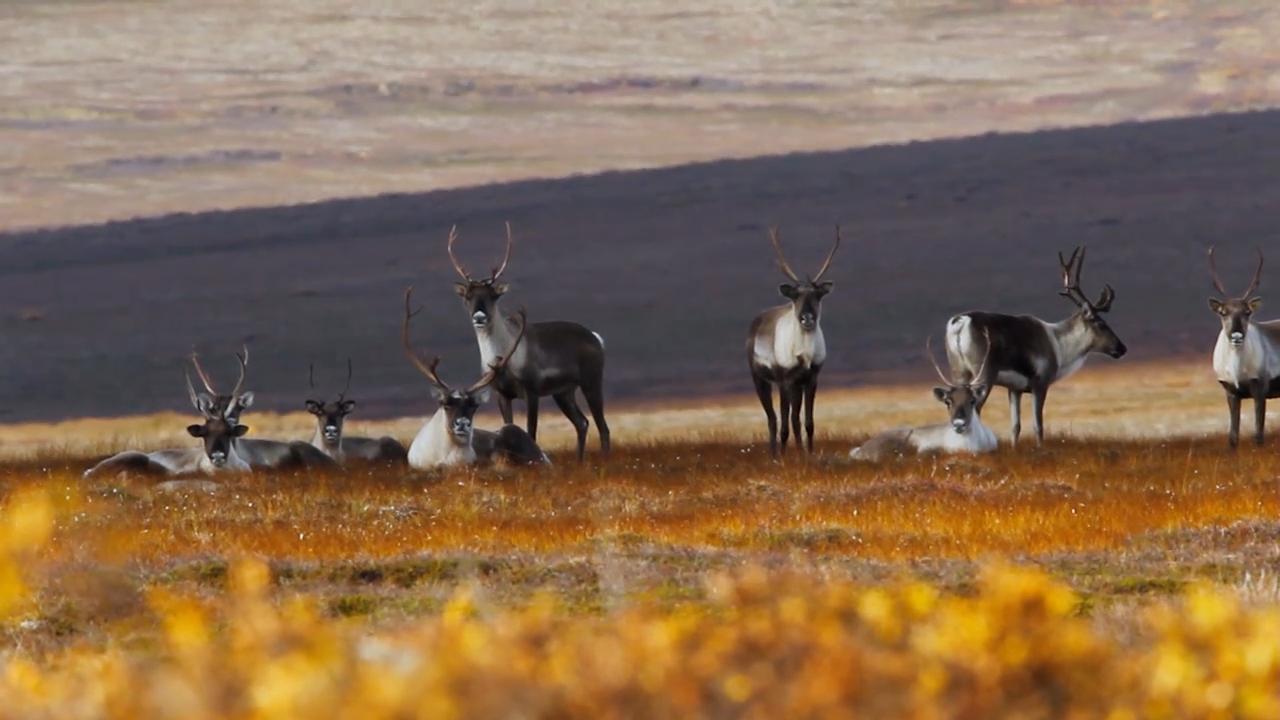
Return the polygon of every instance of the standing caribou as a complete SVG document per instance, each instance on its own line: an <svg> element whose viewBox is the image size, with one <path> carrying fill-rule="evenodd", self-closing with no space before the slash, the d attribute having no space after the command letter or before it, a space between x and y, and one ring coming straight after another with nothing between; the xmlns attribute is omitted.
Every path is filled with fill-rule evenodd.
<svg viewBox="0 0 1280 720"><path fill-rule="evenodd" d="M1103 353L1117 359L1126 355L1127 348L1101 316L1111 309L1115 293L1110 285L1105 285L1098 302L1091 302L1080 289L1080 275L1085 256L1085 247L1077 247L1068 260L1057 254L1063 273L1063 290L1059 293L1080 308L1065 320L1053 323L1028 315L1017 316L975 311L952 316L946 326L947 354L953 373L975 373L976 368L984 367L984 377L974 379L980 384L1001 386L1007 388L1010 405L1012 442L1016 446L1021 430L1020 403L1023 392L1032 392L1034 429L1038 445L1043 442L1043 410L1049 386L1081 368L1091 352Z"/></svg>
<svg viewBox="0 0 1280 720"><path fill-rule="evenodd" d="M345 397L350 387L353 371L351 360L347 361L348 373L346 383L336 401L328 402L323 400L307 399L305 405L307 410L317 418L317 428L310 444L342 465L352 461L371 463L401 464L406 462L406 449L397 441L391 437L373 438L344 436L345 417L353 411L356 402ZM309 369L309 387L315 391L314 364Z"/></svg>
<svg viewBox="0 0 1280 720"><path fill-rule="evenodd" d="M1257 250L1258 264L1250 284L1240 296L1233 297L1225 290L1216 270L1214 250L1211 246L1208 256L1213 285L1222 298L1208 298L1209 307L1219 316L1221 327L1214 350L1213 363L1215 373L1225 392L1230 416L1229 445L1233 448L1238 446L1241 405L1242 398L1253 398L1255 414L1255 443L1261 445L1264 440L1266 402L1268 398L1280 397L1280 320L1256 322L1251 318L1261 304L1261 298L1254 295L1260 283L1263 266L1262 250Z"/></svg>
<svg viewBox="0 0 1280 720"><path fill-rule="evenodd" d="M603 454L610 449L610 432L604 416L603 379L605 356L603 337L579 324L562 320L529 324L524 344L513 351L491 384L498 394L497 403L505 424L512 424L512 399L521 398L526 403L528 436L537 439L539 397L550 395L576 429L578 460L584 459L589 422L577 404L575 393L580 387L596 424ZM509 261L513 242L510 224L506 223L506 249L502 260L485 279L473 278L455 256L456 225L450 231L447 243L449 257L462 282L456 283L456 292L462 298L475 332L480 351L482 372L487 372L498 356L514 347L513 319L505 315L499 307L499 301L509 288L500 279Z"/></svg>
<svg viewBox="0 0 1280 720"><path fill-rule="evenodd" d="M445 466L485 463L500 459L513 464L547 463L548 459L528 432L509 422L495 432L475 429L473 424L476 411L488 399L490 387L500 375L518 348L528 326L522 309L519 314L520 325L513 341L501 355L496 356L481 378L466 389L454 389L441 380L437 372L439 356L425 362L413 347L409 335L410 320L418 312L411 310L412 287L405 291L405 305L401 337L404 350L410 361L431 383L433 394L440 407L414 438L408 452L408 464L415 469L428 469Z"/></svg>
<svg viewBox="0 0 1280 720"><path fill-rule="evenodd" d="M797 445L801 443L800 414L804 405L808 452L813 452L814 410L818 375L826 358L826 344L820 324L821 302L834 283L822 279L830 267L841 241L839 226L836 226L834 243L819 271L810 279L801 280L785 259L776 228L770 228L770 237L779 267L790 281L779 286L779 291L789 302L764 311L753 320L748 334L746 346L749 366L756 390L767 418L771 454L776 457L779 453L777 417L773 409L772 386L778 385L782 418L781 451L785 452L789 435L788 418L795 434Z"/></svg>
<svg viewBox="0 0 1280 720"><path fill-rule="evenodd" d="M979 454L994 451L998 445L995 435L981 420L980 411L991 387L978 379L984 376L986 357L975 373L960 379L949 379L941 369L934 357L930 340L926 340L926 354L944 385L933 388L934 397L946 406L949 416L949 423L893 430L877 435L849 453L854 460L880 461L909 454L931 452Z"/></svg>

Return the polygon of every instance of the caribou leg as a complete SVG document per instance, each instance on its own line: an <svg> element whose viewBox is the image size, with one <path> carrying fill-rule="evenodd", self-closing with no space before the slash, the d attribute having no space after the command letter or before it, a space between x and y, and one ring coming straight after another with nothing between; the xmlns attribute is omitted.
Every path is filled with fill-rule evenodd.
<svg viewBox="0 0 1280 720"><path fill-rule="evenodd" d="M606 455L610 452L610 432L604 414L604 401L602 388L598 384L592 383L582 387L583 393L596 426L600 441L602 453Z"/></svg>
<svg viewBox="0 0 1280 720"><path fill-rule="evenodd" d="M797 451L804 450L804 445L801 422L801 415L803 407L804 391L804 383L802 379L794 379L790 385L791 405L791 412L790 416L792 429L795 440Z"/></svg>
<svg viewBox="0 0 1280 720"><path fill-rule="evenodd" d="M767 418L770 449L771 456L776 457L778 453L778 447L777 438L778 434L777 419L773 406L772 395L772 386L769 380L753 372L753 379L757 393Z"/></svg>
<svg viewBox="0 0 1280 720"><path fill-rule="evenodd" d="M497 395L496 403L503 419L504 425L513 424L513 418L512 397L499 392Z"/></svg>
<svg viewBox="0 0 1280 720"><path fill-rule="evenodd" d="M1011 444L1016 447L1019 439L1021 428L1020 406L1021 398L1021 392L1010 389L1008 390L1011 430Z"/></svg>
<svg viewBox="0 0 1280 720"><path fill-rule="evenodd" d="M552 396L561 411L568 418L575 428L577 435L577 455L580 462L584 459L586 441L588 432L589 422L577 404L575 397L575 390L572 389Z"/></svg>
<svg viewBox="0 0 1280 720"><path fill-rule="evenodd" d="M790 413L790 403L791 397L789 384L786 378L780 375L778 379L779 393L779 405L780 415L782 420L780 428L780 454L785 454L790 432L789 423Z"/></svg>
<svg viewBox="0 0 1280 720"><path fill-rule="evenodd" d="M1253 382L1252 386L1255 415L1255 444L1259 446L1264 445L1265 418L1267 398L1268 383L1260 379Z"/></svg>
<svg viewBox="0 0 1280 720"><path fill-rule="evenodd" d="M1043 418L1043 410L1047 395L1048 387L1036 387L1032 389L1033 403L1033 421L1034 429L1038 446L1043 444L1044 437Z"/></svg>
<svg viewBox="0 0 1280 720"><path fill-rule="evenodd" d="M1240 422L1241 400L1240 396L1231 388L1225 388L1226 397L1229 413L1229 436L1228 434L1229 447L1234 448L1238 447Z"/></svg>
<svg viewBox="0 0 1280 720"><path fill-rule="evenodd" d="M814 418L814 403L816 398L817 382L817 375L815 371L810 377L805 389L805 426L807 437L807 449L811 454L814 448L813 441L815 427Z"/></svg>
<svg viewBox="0 0 1280 720"><path fill-rule="evenodd" d="M538 411L539 397L531 392L527 394L525 399L527 420L526 429L531 438L536 441L538 420Z"/></svg>

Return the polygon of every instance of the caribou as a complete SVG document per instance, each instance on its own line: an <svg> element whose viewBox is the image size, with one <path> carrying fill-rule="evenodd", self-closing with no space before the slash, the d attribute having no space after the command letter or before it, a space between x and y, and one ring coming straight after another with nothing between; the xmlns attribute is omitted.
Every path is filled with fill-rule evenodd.
<svg viewBox="0 0 1280 720"><path fill-rule="evenodd" d="M1230 421L1228 440L1231 448L1238 447L1242 398L1253 398L1255 414L1255 443L1261 445L1264 441L1266 399L1280 397L1280 320L1256 321L1251 318L1261 304L1261 298L1254 294L1260 283L1264 260L1261 250L1257 249L1258 263L1250 284L1240 296L1232 297L1225 289L1219 277L1214 259L1214 247L1207 252L1213 285L1221 297L1209 297L1208 306L1219 316L1221 327L1213 353L1213 366L1217 379L1225 391Z"/></svg>
<svg viewBox="0 0 1280 720"><path fill-rule="evenodd" d="M1058 322L1048 322L1029 315L1012 315L975 311L959 314L950 318L946 326L946 346L949 363L954 373L969 373L981 385L1007 388L1010 406L1012 443L1016 446L1021 430L1021 397L1024 392L1032 393L1034 429L1038 445L1043 443L1043 411L1049 387L1080 369L1090 353L1103 353L1117 360L1125 355L1128 349L1101 315L1111 309L1116 294L1110 285L1105 285L1097 302L1090 301L1080 288L1080 274L1085 258L1085 247L1077 247L1068 260L1057 254L1063 275L1063 289L1058 293L1079 307L1070 317ZM974 375L977 368L983 368L983 377Z"/></svg>
<svg viewBox="0 0 1280 720"><path fill-rule="evenodd" d="M345 417L353 412L356 402L345 397L350 388L353 371L351 360L347 360L348 373L345 386L335 401L309 399L305 400L305 408L317 419L317 427L310 444L343 466L351 462L391 464L404 464L408 455L402 444L390 437L373 438L344 436ZM309 387L315 391L314 364L309 366Z"/></svg>
<svg viewBox="0 0 1280 720"><path fill-rule="evenodd" d="M475 429L474 416L480 406L488 400L490 386L494 384L518 349L526 333L527 323L523 309L518 313L519 327L514 339L501 355L495 357L480 379L465 389L453 389L438 376L439 356L427 361L414 349L410 340L410 321L417 312L411 310L412 286L405 291L405 305L401 336L403 348L412 365L428 379L439 408L417 434L408 451L408 464L415 469L428 469L456 465L469 465L503 460L511 464L527 464L548 463L548 458L528 432L508 422L496 432Z"/></svg>
<svg viewBox="0 0 1280 720"><path fill-rule="evenodd" d="M512 401L517 398L525 401L528 436L536 441L540 397L550 396L576 429L578 461L584 460L589 423L576 401L576 391L580 388L596 425L602 452L606 455L610 448L610 434L604 412L603 379L605 352L603 337L580 324L564 321L548 321L529 324L523 345L513 351L492 382L492 388L497 391L497 403L504 422L509 425L513 422ZM474 329L480 352L482 372L488 372L497 357L514 347L514 318L506 316L498 304L509 288L501 279L509 262L513 243L511 225L506 223L506 249L502 260L485 279L475 279L455 256L454 247L457 240L456 225L450 231L447 243L448 256L462 281L454 286L462 300Z"/></svg>
<svg viewBox="0 0 1280 720"><path fill-rule="evenodd" d="M841 242L840 229L836 226L834 245L815 276L801 280L786 261L776 227L769 232L779 268L790 282L779 285L779 292L788 302L769 309L758 315L751 324L746 345L749 366L755 387L767 419L771 455L779 455L779 431L772 398L774 384L778 387L782 421L781 434L781 451L785 453L789 435L788 418L798 446L801 442L800 416L803 405L808 452L813 452L814 412L818 376L826 358L826 345L820 322L822 300L831 290L833 283L823 279Z"/></svg>
<svg viewBox="0 0 1280 720"><path fill-rule="evenodd" d="M236 449L240 457L254 470L282 470L302 468L328 470L336 470L341 467L335 460L306 442L298 441L287 442L249 438L243 438L236 441ZM248 348L244 347L242 353L235 353L239 366L239 375L231 394L222 394L216 390L212 381L199 362L198 356L193 353L191 359L206 392L197 394L188 379L188 387L197 410L207 418L222 419L232 426L238 426L240 415L253 403L254 393L243 391L249 358Z"/></svg>
<svg viewBox="0 0 1280 720"><path fill-rule="evenodd" d="M932 452L977 454L994 451L999 446L995 434L981 421L980 412L991 386L980 381L984 374L986 355L976 372L959 380L950 378L944 373L934 357L930 339L926 339L926 354L943 384L932 389L934 397L946 406L949 416L949 423L891 430L874 437L861 446L850 451L850 458L875 462L911 454Z"/></svg>

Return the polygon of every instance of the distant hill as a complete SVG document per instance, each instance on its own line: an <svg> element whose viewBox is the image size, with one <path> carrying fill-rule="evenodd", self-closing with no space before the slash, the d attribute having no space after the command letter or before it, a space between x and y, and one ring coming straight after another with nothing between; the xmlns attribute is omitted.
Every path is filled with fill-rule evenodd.
<svg viewBox="0 0 1280 720"><path fill-rule="evenodd" d="M885 377L926 376L923 342L953 312L980 307L1059 318L1072 308L1058 296L1057 250L1089 244L1083 285L1093 295L1108 281L1118 290L1112 322L1136 359L1209 352L1218 326L1204 304L1209 287L1204 248L1216 242L1224 277L1233 288L1247 283L1256 244L1280 261L1280 112L1265 112L782 156L265 209L189 214L0 236L0 421L134 413L184 407L183 358L194 346L226 383L234 376L233 351L245 340L252 349L251 382L265 408L298 409L307 391L307 365L313 361L327 393L340 388L348 355L356 364L352 394L366 415L406 415L428 409L426 386L400 354L398 335L403 287L411 283L427 309L417 321L419 344L443 356L442 375L463 382L479 374L474 336L452 286L454 275L443 246L450 224L459 224L461 254L476 271L497 261L502 249L502 221L511 220L516 233L508 308L527 305L531 319L577 319L606 336L608 350L607 384L614 400L750 391L743 340L753 313L780 301L766 227L778 223L793 266L810 270L823 258L838 221L846 239L829 276L837 282L822 317L831 348L826 383L851 384ZM1276 270L1261 285L1266 296Z"/></svg>

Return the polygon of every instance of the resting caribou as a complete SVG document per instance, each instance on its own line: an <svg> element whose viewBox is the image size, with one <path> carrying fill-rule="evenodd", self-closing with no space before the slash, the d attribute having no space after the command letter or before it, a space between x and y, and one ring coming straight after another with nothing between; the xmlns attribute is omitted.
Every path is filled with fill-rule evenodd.
<svg viewBox="0 0 1280 720"><path fill-rule="evenodd" d="M1230 424L1228 438L1231 448L1238 447L1241 401L1245 398L1253 398L1255 414L1255 443L1261 445L1264 440L1266 404L1268 398L1280 397L1280 320L1256 321L1251 318L1263 301L1254 294L1260 283L1264 260L1261 250L1257 250L1258 263L1250 284L1240 296L1230 297L1218 275L1214 259L1214 249L1210 248L1208 256L1213 285L1222 298L1208 298L1209 307L1219 316L1221 327L1213 353L1214 372L1226 394Z"/></svg>
<svg viewBox="0 0 1280 720"><path fill-rule="evenodd" d="M243 438L236 442L238 453L253 470L276 470L302 468L333 470L341 469L336 461L306 442L296 441L287 442L249 438ZM188 383L198 410L207 418L220 417L232 426L239 425L240 414L253 403L254 393L242 391L246 378L249 355L247 346L236 356L239 366L239 376L231 394L222 394L216 391L210 378L200 364L197 356L193 352L192 361L198 376L207 392L196 394Z"/></svg>
<svg viewBox="0 0 1280 720"><path fill-rule="evenodd" d="M317 429L311 441L312 445L339 463L344 465L351 461L370 463L401 464L406 462L407 452L401 443L390 437L373 438L344 436L345 417L350 414L356 405L355 401L345 398L349 390L353 372L351 360L347 361L348 373L345 386L334 402L328 402L323 400L307 399L305 405L308 411L316 417ZM309 387L314 391L314 364L309 369Z"/></svg>
<svg viewBox="0 0 1280 720"><path fill-rule="evenodd" d="M1085 256L1085 247L1077 247L1068 260L1057 254L1063 273L1063 289L1058 293L1078 306L1078 310L1065 320L1053 323L1028 315L1010 315L975 311L952 316L946 326L947 354L953 373L974 373L980 366L984 367L984 377L974 377L979 384L1006 387L1010 403L1012 444L1017 444L1021 428L1020 403L1023 392L1031 392L1033 400L1033 422L1037 443L1043 443L1043 410L1049 387L1080 369L1090 353L1102 353L1116 359L1123 357L1128 350L1101 315L1110 310L1116 292L1106 284L1097 302L1091 302L1080 289L1080 275Z"/></svg>
<svg viewBox="0 0 1280 720"><path fill-rule="evenodd" d="M500 412L505 423L512 424L512 399L521 398L526 403L528 435L537 440L539 398L550 395L576 429L578 460L584 459L589 422L576 402L576 392L580 387L596 425L602 451L607 454L610 447L610 434L604 412L603 377L605 358L604 340L600 335L579 324L565 321L549 321L530 324L523 345L512 351L508 361L492 382ZM456 292L462 298L475 332L480 351L482 372L487 372L498 356L513 347L514 321L500 310L499 303L509 286L500 281L509 261L513 244L511 228L507 222L506 250L502 260L484 280L472 277L453 253L458 234L455 225L450 231L447 243L449 257L462 282L456 283Z"/></svg>
<svg viewBox="0 0 1280 720"><path fill-rule="evenodd" d="M527 326L523 309L518 313L519 328L511 345L494 358L482 377L466 389L455 389L443 382L437 372L439 356L425 362L413 347L409 335L410 321L417 312L411 310L412 287L405 292L405 306L401 337L403 347L409 360L431 383L433 394L440 407L414 438L408 451L408 464L415 469L428 469L453 465L465 465L503 460L512 464L548 463L548 459L528 432L508 422L496 432L474 429L474 416L479 407L488 400L489 389L515 354L525 335Z"/></svg>
<svg viewBox="0 0 1280 720"><path fill-rule="evenodd" d="M857 460L878 461L911 454L931 452L979 454L994 451L998 445L995 435L981 420L980 411L991 386L976 381L983 376L986 357L975 373L958 380L947 377L934 357L930 340L926 340L926 354L944 385L933 388L934 397L946 406L949 416L949 423L891 430L874 437L850 452L850 457Z"/></svg>
<svg viewBox="0 0 1280 720"><path fill-rule="evenodd" d="M779 291L789 302L769 309L757 316L751 324L746 345L749 366L756 390L767 418L771 454L776 457L779 453L777 417L773 409L772 386L778 385L782 419L781 450L785 452L788 439L788 418L795 434L797 445L801 443L800 415L803 404L808 451L813 452L814 412L818 375L826 359L826 343L820 324L821 302L834 283L822 279L830 267L841 240L837 225L834 243L819 271L810 279L801 280L785 259L776 228L770 229L770 236L779 268L791 282L779 285Z"/></svg>

